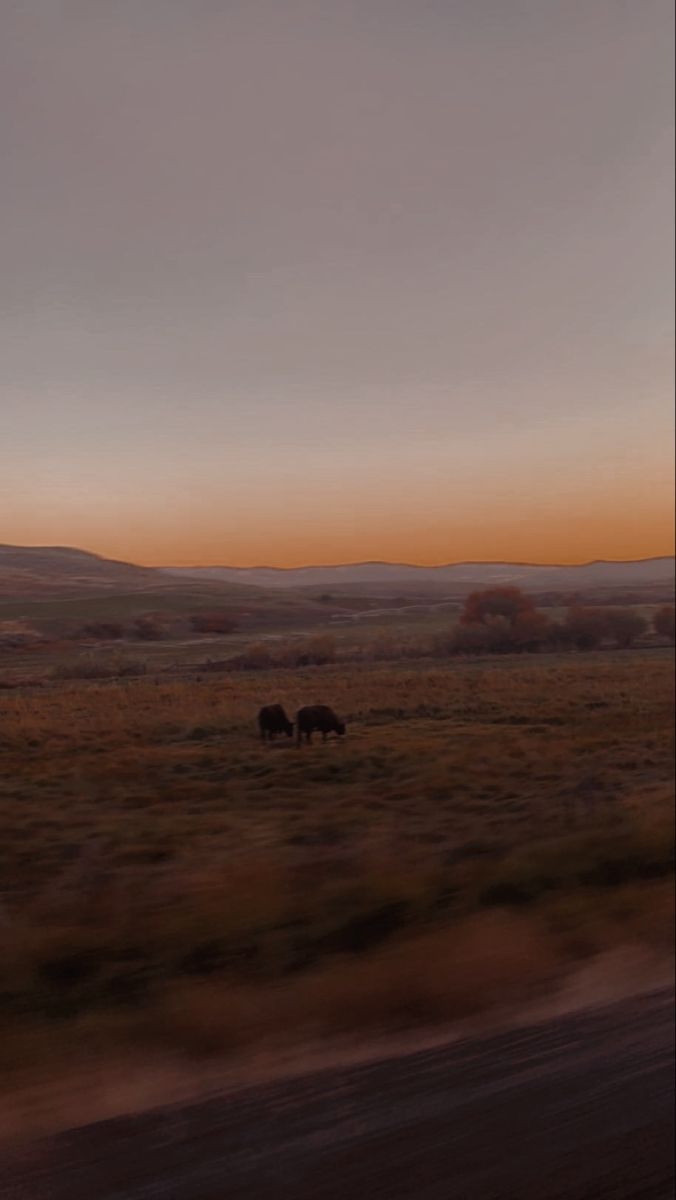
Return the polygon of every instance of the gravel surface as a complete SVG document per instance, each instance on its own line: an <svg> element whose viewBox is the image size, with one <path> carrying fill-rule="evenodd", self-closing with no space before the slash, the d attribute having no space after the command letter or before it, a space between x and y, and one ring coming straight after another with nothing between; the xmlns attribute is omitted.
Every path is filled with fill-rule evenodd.
<svg viewBox="0 0 676 1200"><path fill-rule="evenodd" d="M673 1123L674 1111L674 994L664 990L509 1032L364 1064L321 1070L296 1079L251 1087L204 1101L91 1124L5 1153L0 1170L0 1196L5 1200L327 1200L669 1200L674 1197Z"/></svg>

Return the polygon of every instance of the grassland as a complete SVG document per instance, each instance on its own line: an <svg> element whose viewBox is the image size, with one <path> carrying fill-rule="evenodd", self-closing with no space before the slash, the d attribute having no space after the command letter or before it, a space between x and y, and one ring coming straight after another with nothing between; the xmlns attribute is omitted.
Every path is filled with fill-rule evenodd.
<svg viewBox="0 0 676 1200"><path fill-rule="evenodd" d="M4 693L0 699L0 1063L6 1080L86 1057L162 1045L190 1054L219 1053L274 1037L403 1026L462 1015L551 984L574 962L613 946L631 943L667 949L672 937L673 815L673 651L620 653L341 666L220 675L61 682ZM348 722L348 737L300 749L285 739L269 748L258 741L254 722L260 704L278 700L291 712L303 703L330 702Z"/></svg>

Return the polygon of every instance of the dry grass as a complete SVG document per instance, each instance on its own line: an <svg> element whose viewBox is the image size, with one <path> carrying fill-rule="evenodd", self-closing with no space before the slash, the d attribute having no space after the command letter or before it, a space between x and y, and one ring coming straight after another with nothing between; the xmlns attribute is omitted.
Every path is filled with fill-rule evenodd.
<svg viewBox="0 0 676 1200"><path fill-rule="evenodd" d="M638 653L459 664L310 669L168 682L150 677L113 682L61 681L39 690L4 694L0 743L0 875L2 882L0 989L5 1071L16 1072L87 1045L91 1054L123 1045L176 1045L191 1053L213 1053L270 1038L449 1019L546 984L577 959L628 941L666 945L671 933L673 663L665 656ZM257 708L278 700L291 712L302 703L330 702L349 722L347 739L298 749L290 742L262 747L254 732Z"/></svg>

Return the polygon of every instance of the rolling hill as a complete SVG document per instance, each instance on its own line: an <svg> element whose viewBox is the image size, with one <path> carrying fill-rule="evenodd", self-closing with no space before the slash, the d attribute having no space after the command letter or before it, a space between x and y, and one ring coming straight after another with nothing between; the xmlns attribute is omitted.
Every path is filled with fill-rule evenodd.
<svg viewBox="0 0 676 1200"><path fill-rule="evenodd" d="M227 608L235 616L261 624L311 622L328 618L331 612L383 599L391 604L433 601L460 598L472 589L503 584L518 586L533 593L609 597L634 593L641 600L663 600L674 595L674 559L666 557L627 562L595 562L578 566L495 563L461 563L432 567L375 562L285 569L221 567L151 568L114 560L74 548L0 545L0 619L53 620L123 618L150 611L179 614L207 608ZM319 596L331 602L318 608L316 601Z"/></svg>
<svg viewBox="0 0 676 1200"><path fill-rule="evenodd" d="M247 581L214 579L209 576L175 576L162 570L109 559L71 547L26 547L0 544L0 621L26 621L39 630L55 634L64 633L82 623L114 620L125 622L149 613L160 614L170 621L180 621L192 613L205 610L225 610L240 626L260 629L316 622L325 617L312 598L289 589L282 592Z"/></svg>
<svg viewBox="0 0 676 1200"><path fill-rule="evenodd" d="M33 600L43 599L62 600L126 593L151 592L169 592L178 586L205 587L215 595L236 594L243 598L260 590L254 585L247 586L245 581L227 581L196 577L179 580L158 569L105 558L90 552L68 547L28 547L0 545L0 599Z"/></svg>

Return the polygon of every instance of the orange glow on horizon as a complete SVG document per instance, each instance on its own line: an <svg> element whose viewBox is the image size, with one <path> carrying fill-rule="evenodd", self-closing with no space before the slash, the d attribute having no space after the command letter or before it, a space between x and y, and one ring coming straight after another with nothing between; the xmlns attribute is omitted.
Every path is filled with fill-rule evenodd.
<svg viewBox="0 0 676 1200"><path fill-rule="evenodd" d="M606 464L594 458L576 462L574 473L539 461L508 469L460 472L430 458L402 477L398 464L379 463L371 474L329 474L304 463L302 473L282 479L268 477L205 479L189 488L157 480L145 488L133 477L114 487L88 477L71 484L68 494L36 496L36 490L4 520L1 541L27 545L69 545L112 558L150 566L269 566L281 568L379 561L432 565L466 561L495 561L572 564L600 559L629 560L673 555L675 535L673 475L663 443L648 454Z"/></svg>
<svg viewBox="0 0 676 1200"><path fill-rule="evenodd" d="M449 542L447 551L435 544L426 551L421 548L421 539L413 544L404 542L386 549L367 540L354 542L351 548L336 548L335 555L327 554L326 542L314 545L309 541L305 550L290 547L285 553L269 544L257 554L243 553L226 555L213 547L205 547L202 551L178 546L174 553L161 554L141 546L132 553L123 553L114 546L107 550L98 547L93 551L107 557L116 557L145 566L226 566L243 568L268 567L288 569L312 566L335 566L366 562L387 562L431 567L466 562L502 562L544 565L578 565L597 560L628 561L672 556L675 550L673 533L661 537L653 531L653 536L620 536L599 541L589 538L584 539L584 549L565 543L558 554L550 543L545 549L535 538L515 539L500 543L482 538L481 543L460 543L455 539Z"/></svg>
<svg viewBox="0 0 676 1200"><path fill-rule="evenodd" d="M17 528L9 542L31 545L69 545L108 557L147 566L216 566L292 568L313 565L337 565L368 561L381 561L431 566L459 562L501 561L546 564L577 564L600 559L621 561L668 556L674 554L674 514L642 511L621 520L608 515L550 514L538 520L512 522L507 518L460 523L434 520L418 525L393 518L388 525L364 521L363 529L334 527L301 529L257 528L220 530L203 526L194 530L140 521L135 528L85 522L79 529L55 528L45 521L38 527Z"/></svg>

